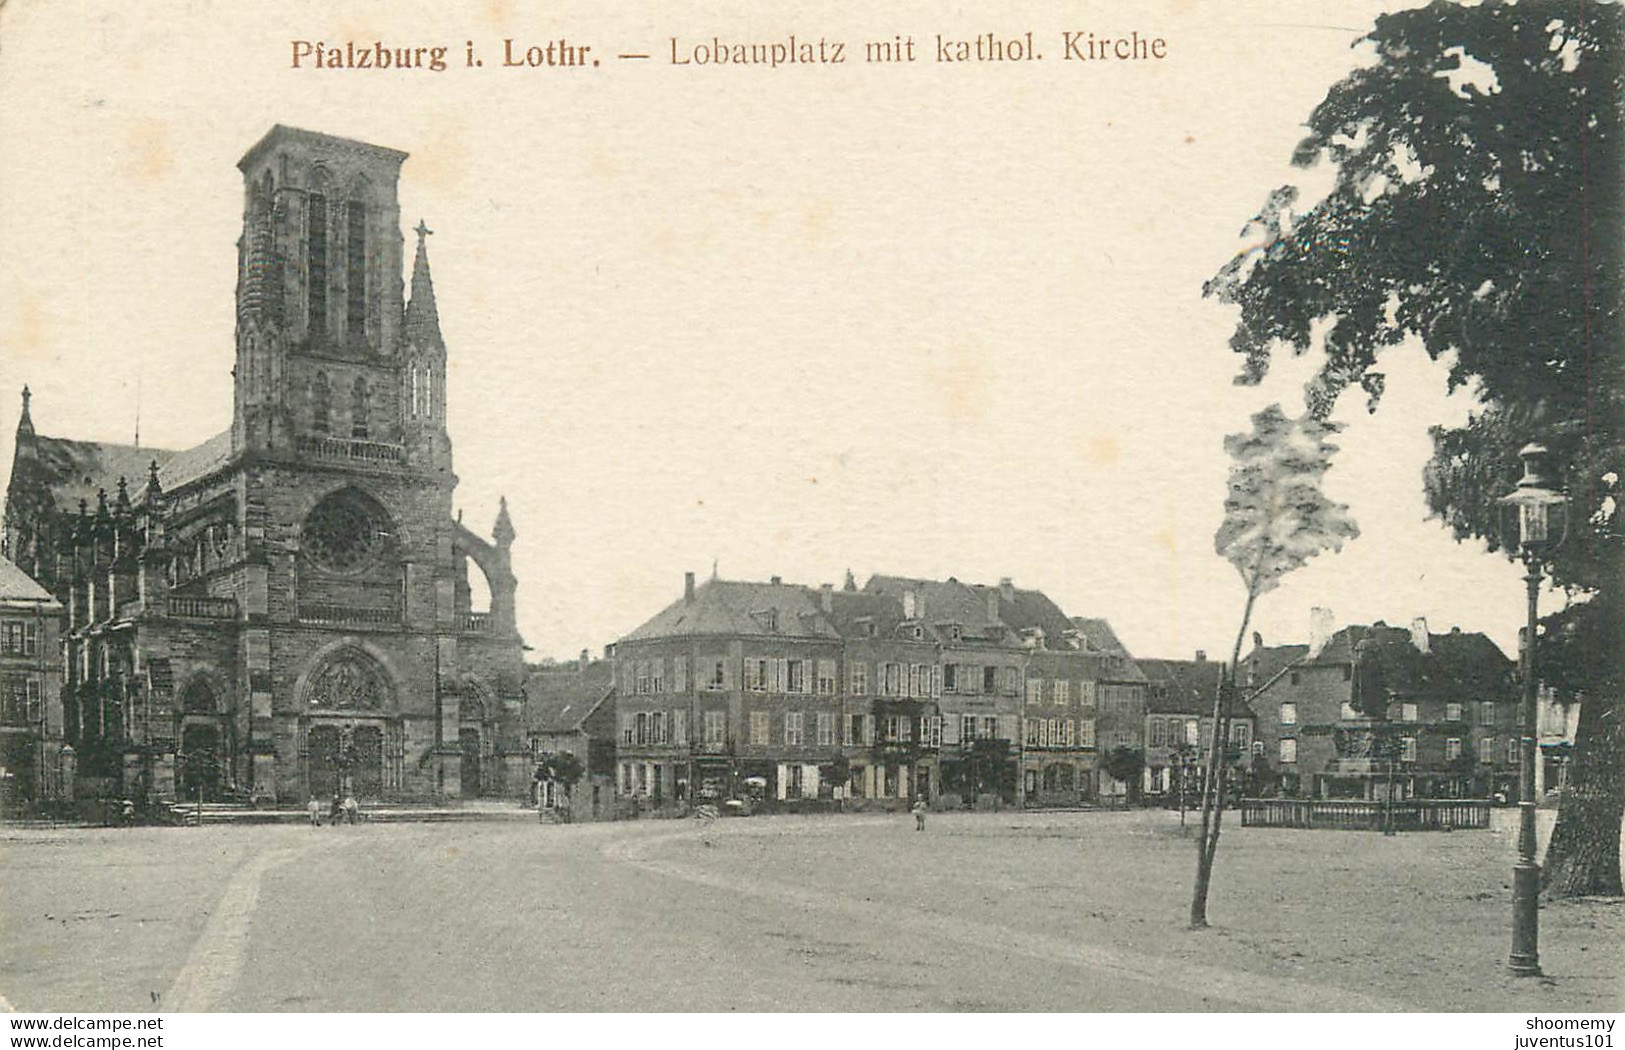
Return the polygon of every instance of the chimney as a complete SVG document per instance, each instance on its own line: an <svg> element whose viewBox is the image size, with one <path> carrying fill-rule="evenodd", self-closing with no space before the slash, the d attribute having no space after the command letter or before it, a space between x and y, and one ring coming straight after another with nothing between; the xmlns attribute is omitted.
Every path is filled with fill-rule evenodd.
<svg viewBox="0 0 1625 1050"><path fill-rule="evenodd" d="M1206 655L1205 651L1200 649L1195 651L1195 661L1198 663L1202 663L1206 661Z"/></svg>
<svg viewBox="0 0 1625 1050"><path fill-rule="evenodd" d="M1012 577L1002 577L999 583L999 593L1003 600L1007 602L1014 602L1015 592Z"/></svg>
<svg viewBox="0 0 1625 1050"><path fill-rule="evenodd" d="M581 669L586 669L590 662L590 651L584 647L580 652L579 661Z"/></svg>
<svg viewBox="0 0 1625 1050"><path fill-rule="evenodd" d="M995 623L999 621L999 609L1000 595L997 590L988 590L986 595L987 601L987 618L990 623Z"/></svg>
<svg viewBox="0 0 1625 1050"><path fill-rule="evenodd" d="M821 585L820 592L820 603L822 610L825 614L831 614L833 611L833 584L826 583Z"/></svg>
<svg viewBox="0 0 1625 1050"><path fill-rule="evenodd" d="M781 576L777 575L773 575L770 579L770 584L776 586L780 585L782 582Z"/></svg>
<svg viewBox="0 0 1625 1050"><path fill-rule="evenodd" d="M1427 655L1430 651L1428 628L1426 618L1418 617L1412 620L1410 630L1412 643L1420 654Z"/></svg>
<svg viewBox="0 0 1625 1050"><path fill-rule="evenodd" d="M916 596L914 590L905 590L903 594L903 617L906 621L915 619L917 614L916 603Z"/></svg>
<svg viewBox="0 0 1625 1050"><path fill-rule="evenodd" d="M1309 649L1306 658L1312 660L1316 658L1330 641L1333 630L1333 612L1328 608L1317 606L1311 609L1309 641Z"/></svg>
<svg viewBox="0 0 1625 1050"><path fill-rule="evenodd" d="M691 571L685 573L684 580L684 599L685 603L691 603L695 595L695 573Z"/></svg>

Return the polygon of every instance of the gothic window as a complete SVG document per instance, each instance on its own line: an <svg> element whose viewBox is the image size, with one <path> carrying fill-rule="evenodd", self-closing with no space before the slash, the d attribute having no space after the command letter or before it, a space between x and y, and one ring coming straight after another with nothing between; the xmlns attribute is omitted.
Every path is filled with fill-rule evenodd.
<svg viewBox="0 0 1625 1050"><path fill-rule="evenodd" d="M349 336L353 342L361 342L365 335L366 279L366 206L361 200L350 200L347 210L346 272L346 325Z"/></svg>
<svg viewBox="0 0 1625 1050"><path fill-rule="evenodd" d="M326 434L330 432L330 397L328 381L325 372L318 372L312 382L312 428L315 433Z"/></svg>
<svg viewBox="0 0 1625 1050"><path fill-rule="evenodd" d="M303 527L303 551L317 567L330 572L344 574L360 572L377 564L388 553L390 539L389 520L382 507L369 497L354 489L346 489L326 497L309 514Z"/></svg>
<svg viewBox="0 0 1625 1050"><path fill-rule="evenodd" d="M307 237L309 328L313 338L319 337L327 328L327 211L325 198L320 192L309 195Z"/></svg>
<svg viewBox="0 0 1625 1050"><path fill-rule="evenodd" d="M352 388L351 406L352 426L352 437L366 439L369 435L368 416L369 412L370 392L365 377L357 377Z"/></svg>
<svg viewBox="0 0 1625 1050"><path fill-rule="evenodd" d="M434 384L435 374L432 367L425 366L423 381L424 388L423 401L424 406L423 413L426 417L432 418L435 413L435 405Z"/></svg>
<svg viewBox="0 0 1625 1050"><path fill-rule="evenodd" d="M205 714L212 715L218 713L218 706L214 692L204 679L196 679L186 687L182 697L182 708L186 714Z"/></svg>
<svg viewBox="0 0 1625 1050"><path fill-rule="evenodd" d="M308 695L310 707L337 710L375 710L383 707L387 689L383 678L374 662L359 652L347 651L338 654L328 660L312 678Z"/></svg>
<svg viewBox="0 0 1625 1050"><path fill-rule="evenodd" d="M418 362L414 361L409 364L409 396L410 414L414 417L419 415L421 391L421 382Z"/></svg>

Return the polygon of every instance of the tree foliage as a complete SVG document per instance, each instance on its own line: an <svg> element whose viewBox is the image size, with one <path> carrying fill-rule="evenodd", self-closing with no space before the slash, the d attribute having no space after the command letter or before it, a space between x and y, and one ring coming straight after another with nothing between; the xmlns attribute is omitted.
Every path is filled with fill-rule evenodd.
<svg viewBox="0 0 1625 1050"><path fill-rule="evenodd" d="M571 751L545 753L538 758L533 778L539 781L551 781L562 785L567 793L585 776L585 767L580 758Z"/></svg>
<svg viewBox="0 0 1625 1050"><path fill-rule="evenodd" d="M1140 778L1145 766L1145 754L1143 750L1119 745L1106 753L1104 760L1104 768L1112 778L1126 785L1131 796L1137 796Z"/></svg>
<svg viewBox="0 0 1625 1050"><path fill-rule="evenodd" d="M1365 38L1376 59L1334 85L1313 114L1292 162L1303 167L1330 162L1335 184L1323 201L1301 207L1296 187L1278 187L1243 232L1252 241L1207 283L1205 293L1240 309L1230 348L1245 358L1237 382L1258 383L1278 348L1325 351L1325 362L1305 392L1309 410L1325 419L1343 390L1358 384L1374 412L1384 388L1379 351L1409 339L1448 363L1450 387L1471 386L1481 403L1465 426L1433 429L1434 455L1423 480L1431 509L1455 534L1512 554L1497 502L1518 478L1517 449L1533 439L1549 446L1572 499L1570 535L1546 568L1578 600L1564 615L1579 625L1571 637L1598 637L1597 625L1615 627L1625 551L1616 507L1625 463L1625 355L1621 355L1622 261L1625 243L1625 153L1622 149L1622 6L1586 0L1493 0L1470 6L1438 1L1424 8L1382 16ZM1562 667L1545 662L1569 694L1586 698L1582 727L1611 734L1588 751L1599 756L1625 748L1619 715L1620 656L1617 641L1566 645ZM1625 778L1613 772L1605 789L1586 788L1587 766L1576 758L1576 781L1595 798L1610 793L1615 802L1586 816L1594 834L1612 838L1592 852L1615 856L1612 892L1618 893L1617 848Z"/></svg>
<svg viewBox="0 0 1625 1050"><path fill-rule="evenodd" d="M1321 485L1336 447L1328 438L1342 427L1307 415L1291 420L1277 403L1252 416L1253 430L1226 436L1225 447L1232 460L1224 518L1215 536L1215 549L1238 570L1250 601L1276 588L1283 577L1326 549L1341 549L1342 543L1360 534L1346 506L1327 499ZM1237 640L1237 654L1247 626L1244 622Z"/></svg>

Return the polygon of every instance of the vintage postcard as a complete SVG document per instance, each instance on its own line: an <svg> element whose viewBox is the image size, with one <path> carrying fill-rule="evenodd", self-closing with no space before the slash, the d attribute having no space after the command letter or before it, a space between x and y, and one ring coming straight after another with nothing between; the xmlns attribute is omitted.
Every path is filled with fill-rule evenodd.
<svg viewBox="0 0 1625 1050"><path fill-rule="evenodd" d="M11 1040L78 1034L181 1047L243 1034L188 1015L268 1014L264 1037L326 1045L363 1029L297 1027L324 1014L730 1013L1364 1014L1344 1035L1414 1046L1462 1030L1524 1045L1606 1046L1625 997L1619 863L1618 623L1620 16L1617 4L1322 2L386 4L9 0L0 19L0 461L9 465L0 566L0 1003L42 1025ZM408 1045L455 1036L429 1015L385 1030ZM491 1019L460 1031L503 1038L530 1022ZM1474 1014L1413 1029L1389 1014Z"/></svg>

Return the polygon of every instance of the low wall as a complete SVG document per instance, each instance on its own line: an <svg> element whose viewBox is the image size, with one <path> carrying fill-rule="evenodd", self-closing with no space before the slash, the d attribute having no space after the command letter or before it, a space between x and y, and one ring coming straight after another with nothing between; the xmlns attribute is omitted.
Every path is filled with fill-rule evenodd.
<svg viewBox="0 0 1625 1050"><path fill-rule="evenodd" d="M1273 827L1348 830L1381 830L1390 827L1397 831L1473 829L1490 827L1490 805L1488 801L1421 799L1389 802L1325 799L1243 799L1241 805L1241 822L1244 827Z"/></svg>

